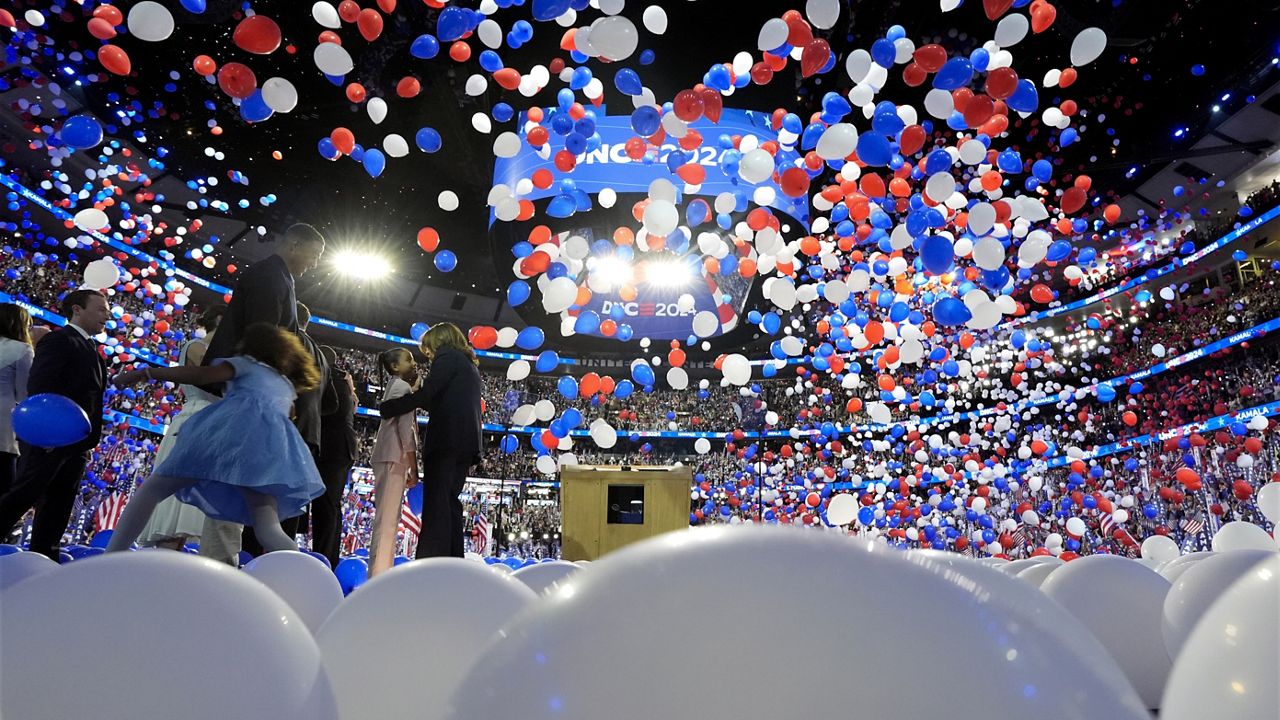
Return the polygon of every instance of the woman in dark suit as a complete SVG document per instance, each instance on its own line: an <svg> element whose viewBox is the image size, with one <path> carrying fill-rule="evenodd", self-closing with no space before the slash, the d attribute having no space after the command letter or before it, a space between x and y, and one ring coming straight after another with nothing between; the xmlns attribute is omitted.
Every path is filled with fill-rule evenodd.
<svg viewBox="0 0 1280 720"><path fill-rule="evenodd" d="M423 467L423 494L422 531L417 548L416 558L443 556L464 557L464 522L462 504L459 498L471 467L479 463L483 450L481 407L482 383L476 356L462 332L454 324L442 323L431 328L420 340L420 347L430 363L430 373L417 391L382 403L379 408L382 417L396 417L420 408L429 411L429 421L422 438L420 455Z"/></svg>

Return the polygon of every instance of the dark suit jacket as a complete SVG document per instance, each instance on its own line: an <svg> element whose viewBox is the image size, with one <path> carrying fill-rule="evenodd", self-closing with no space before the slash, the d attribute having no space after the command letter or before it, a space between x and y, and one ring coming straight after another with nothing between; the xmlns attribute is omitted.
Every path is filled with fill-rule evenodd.
<svg viewBox="0 0 1280 720"><path fill-rule="evenodd" d="M209 366L214 360L233 356L247 327L258 322L265 322L294 332L298 330L294 279L281 257L273 255L249 267L241 274L225 313L201 363Z"/></svg>
<svg viewBox="0 0 1280 720"><path fill-rule="evenodd" d="M435 454L452 454L478 462L484 450L482 430L481 404L482 386L479 370L463 352L443 347L437 354L431 366L429 374L418 391L382 403L378 408L383 417L392 417L405 414L417 408L428 410L430 417L421 443L423 459Z"/></svg>
<svg viewBox="0 0 1280 720"><path fill-rule="evenodd" d="M349 465L355 461L358 447L357 434L354 427L354 419L356 407L356 397L348 388L346 378L350 375L344 370L333 368L324 401L320 423L321 429L321 460L328 463Z"/></svg>
<svg viewBox="0 0 1280 720"><path fill-rule="evenodd" d="M66 396L84 410L89 419L91 427L89 435L79 443L67 447L69 451L81 452L93 449L99 442L102 435L104 395L107 371L105 362L99 354L95 340L83 338L74 328L64 327L50 332L36 344L33 362L29 373L27 390L29 395L51 393Z"/></svg>
<svg viewBox="0 0 1280 720"><path fill-rule="evenodd" d="M320 370L321 376L320 384L315 389L298 395L295 404L295 425L306 443L311 447L314 455L318 456L321 446L321 403L329 383L329 365L321 353L318 344L304 331L296 331L299 339L312 356Z"/></svg>

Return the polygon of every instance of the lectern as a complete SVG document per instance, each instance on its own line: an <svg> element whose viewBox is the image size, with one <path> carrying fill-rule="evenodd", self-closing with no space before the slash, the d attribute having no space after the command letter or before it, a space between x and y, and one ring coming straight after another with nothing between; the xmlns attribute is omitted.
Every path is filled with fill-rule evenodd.
<svg viewBox="0 0 1280 720"><path fill-rule="evenodd" d="M667 532L688 528L692 471L690 467L622 466L577 466L565 466L561 472L562 534L562 557L566 560L594 560L620 547Z"/></svg>

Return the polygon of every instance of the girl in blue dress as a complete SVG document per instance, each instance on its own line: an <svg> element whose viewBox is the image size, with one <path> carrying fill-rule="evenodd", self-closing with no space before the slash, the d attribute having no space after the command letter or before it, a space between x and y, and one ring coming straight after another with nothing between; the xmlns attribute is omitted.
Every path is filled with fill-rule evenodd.
<svg viewBox="0 0 1280 720"><path fill-rule="evenodd" d="M326 491L309 450L290 418L295 395L317 387L321 375L311 356L295 335L265 322L248 327L234 357L216 360L213 365L142 369L125 372L112 379L115 386L127 386L143 380L167 381L195 385L226 383L225 397L188 419L171 451L127 502L106 551L126 550L139 534L158 502L172 495L202 510L208 517L252 526L266 551L297 550L297 543L280 528L280 519L300 515L309 502Z"/></svg>

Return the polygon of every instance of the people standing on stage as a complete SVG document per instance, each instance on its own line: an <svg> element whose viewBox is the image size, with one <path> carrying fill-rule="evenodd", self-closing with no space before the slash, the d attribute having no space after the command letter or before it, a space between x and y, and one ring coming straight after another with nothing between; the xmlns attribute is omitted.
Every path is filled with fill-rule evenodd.
<svg viewBox="0 0 1280 720"><path fill-rule="evenodd" d="M18 442L12 426L12 412L14 407L26 399L28 378L34 355L33 345L30 332L32 323L31 315L22 307L16 304L2 304L0 308L0 498L10 489L16 477L19 452Z"/></svg>
<svg viewBox="0 0 1280 720"><path fill-rule="evenodd" d="M325 248L325 239L314 227L304 224L296 224L287 229L276 253L250 267L241 273L217 334L205 353L204 364L209 366L218 359L233 355L247 328L254 323L264 322L295 333L298 328L295 280L317 266ZM242 541L242 526L207 519L201 531L200 555L238 566L238 557Z"/></svg>
<svg viewBox="0 0 1280 720"><path fill-rule="evenodd" d="M358 439L354 424L357 401L353 377L345 369L337 367L337 355L333 348L321 345L320 350L330 370L329 386L320 418L320 450L317 465L327 491L312 503L312 550L325 556L334 567L339 560L342 531L342 502L347 482L358 451Z"/></svg>
<svg viewBox="0 0 1280 720"><path fill-rule="evenodd" d="M36 345L26 389L28 395L51 393L68 397L86 413L91 431L79 442L59 448L40 448L21 441L17 476L11 488L0 500L0 532L7 533L32 507L36 508L29 544L31 550L58 560L61 540L71 515L87 463L102 434L106 366L93 337L103 332L110 313L105 296L97 290L80 289L69 293L62 299L62 313L69 321L65 327L51 332Z"/></svg>
<svg viewBox="0 0 1280 720"><path fill-rule="evenodd" d="M464 519L460 494L464 487L470 468L478 464L484 451L481 413L482 383L476 356L463 333L452 323L440 323L430 328L421 338L419 346L430 362L430 372L419 389L407 395L383 402L379 409L383 417L398 417L419 408L427 410L430 416L422 439L420 456L423 468L423 496L422 529L415 557L464 556Z"/></svg>
<svg viewBox="0 0 1280 720"><path fill-rule="evenodd" d="M188 542L199 542L205 516L200 510L171 496L159 504L139 537L139 545L181 550ZM184 399L181 410L170 422L153 460L153 466L158 466L168 457L184 424L200 411L218 401L218 397L195 385L183 384L178 387ZM204 336L187 341L180 350L179 366L201 366L209 345L216 335L219 323L227 307L218 303L204 311L198 321L198 326L206 332Z"/></svg>
<svg viewBox="0 0 1280 720"><path fill-rule="evenodd" d="M296 394L317 387L320 371L295 334L264 322L245 328L236 356L216 360L213 365L148 368L126 372L113 379L113 383L122 387L146 380L168 381L198 385L225 383L224 398L189 418L165 461L157 465L128 501L107 547L108 552L126 550L140 532L158 502L176 493L181 501L194 504L212 519L254 527L266 551L297 550L296 540L280 528L280 519L299 516L309 502L325 490L309 449L289 417Z"/></svg>
<svg viewBox="0 0 1280 720"><path fill-rule="evenodd" d="M369 578L393 567L397 553L396 538L405 490L419 483L417 455L418 441L416 415L411 411L395 417L383 417L379 425L373 448L371 460L373 467L375 513L369 551ZM381 354L378 359L379 366L389 379L383 397L383 402L406 396L413 390L418 379L415 362L411 352L404 348L394 348Z"/></svg>

